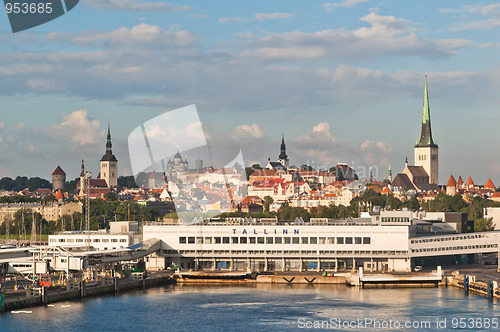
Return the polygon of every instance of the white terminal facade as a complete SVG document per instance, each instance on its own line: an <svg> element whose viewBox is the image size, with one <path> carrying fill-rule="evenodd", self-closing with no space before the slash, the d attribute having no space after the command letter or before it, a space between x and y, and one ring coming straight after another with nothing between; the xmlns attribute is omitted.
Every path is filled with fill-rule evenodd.
<svg viewBox="0 0 500 332"><path fill-rule="evenodd" d="M424 236L444 236L472 231L471 226L464 213L431 213L403 210L365 213L358 219L336 220L321 218L313 218L308 223L282 222L267 219L263 222L252 222L248 219L227 219L225 223L208 223L192 225L175 225L155 224L143 226L143 240L155 238L161 240L161 249L157 254L147 258L146 267L162 269L174 264L184 269L223 270L286 271L324 270L333 271L362 267L366 270L375 271L410 271L412 267L412 240Z"/></svg>
<svg viewBox="0 0 500 332"><path fill-rule="evenodd" d="M49 235L49 246L73 247L82 247L87 246L90 241L90 246L95 250L103 250L122 249L141 242L141 237L139 233L139 229L138 222L133 222L126 221L122 222L111 222L109 231L105 230L91 231L90 234L84 231L72 231L60 232L54 235Z"/></svg>
<svg viewBox="0 0 500 332"><path fill-rule="evenodd" d="M156 225L144 226L143 233L144 240L155 238L162 240L162 246L158 257L148 257L149 268L165 268L172 264L179 265L185 269L278 271L335 270L362 266L366 269L372 270L405 271L410 270L411 264L409 257L409 227L394 225L371 225L369 218L367 223L348 224L344 223L324 225L271 224L267 225L250 224L242 225Z"/></svg>

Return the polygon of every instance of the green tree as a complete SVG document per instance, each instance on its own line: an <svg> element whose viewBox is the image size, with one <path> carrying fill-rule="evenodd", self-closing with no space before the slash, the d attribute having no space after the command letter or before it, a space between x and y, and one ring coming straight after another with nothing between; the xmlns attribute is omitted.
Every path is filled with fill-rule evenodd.
<svg viewBox="0 0 500 332"><path fill-rule="evenodd" d="M494 230L494 226L492 220L494 218L486 218L480 217L482 218L479 218L474 221L474 231L477 232L493 231Z"/></svg>
<svg viewBox="0 0 500 332"><path fill-rule="evenodd" d="M114 201L115 201L119 198L118 197L115 192L109 191L111 192L106 193L105 198L105 200L109 202Z"/></svg>
<svg viewBox="0 0 500 332"><path fill-rule="evenodd" d="M314 171L314 168L311 166L306 164L302 164L300 168L303 170L308 171Z"/></svg>
<svg viewBox="0 0 500 332"><path fill-rule="evenodd" d="M136 188L138 187L135 180L134 176L120 176L118 179L118 186L122 187L131 188Z"/></svg>
<svg viewBox="0 0 500 332"><path fill-rule="evenodd" d="M274 201L272 197L270 196L265 196L264 199L264 210L265 212L269 212L270 206Z"/></svg>

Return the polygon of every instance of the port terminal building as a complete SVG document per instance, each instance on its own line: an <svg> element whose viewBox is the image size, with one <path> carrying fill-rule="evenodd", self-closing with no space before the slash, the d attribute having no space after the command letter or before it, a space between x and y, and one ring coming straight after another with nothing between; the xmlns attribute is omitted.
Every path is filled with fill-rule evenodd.
<svg viewBox="0 0 500 332"><path fill-rule="evenodd" d="M464 214L456 213L431 213L404 210L400 211L384 211L362 214L361 218L342 220L335 220L324 218L313 218L308 222L299 221L283 222L271 219L262 220L239 218L229 218L225 220L210 220L199 224L181 225L150 224L142 226L144 240L155 238L161 240L161 249L154 255L147 257L146 265L152 269L164 269L171 265L179 266L184 269L274 271L335 271L362 267L368 271L410 271L417 262L416 257L421 260L427 256L441 255L432 248L441 242L432 240L437 238L461 240L452 236L470 232L473 227ZM487 250L498 252L498 234L494 232L487 236L481 237L481 252ZM477 238L468 236L462 239L467 243ZM455 247L457 255L461 253L460 248Z"/></svg>

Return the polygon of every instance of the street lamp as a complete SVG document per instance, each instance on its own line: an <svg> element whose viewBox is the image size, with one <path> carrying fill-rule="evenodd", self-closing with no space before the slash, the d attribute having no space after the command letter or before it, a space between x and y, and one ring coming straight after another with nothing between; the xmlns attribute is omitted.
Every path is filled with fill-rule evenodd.
<svg viewBox="0 0 500 332"><path fill-rule="evenodd" d="M86 191L86 211L87 231L87 250L90 251L90 181L92 172L90 171L85 171L85 186L87 190Z"/></svg>

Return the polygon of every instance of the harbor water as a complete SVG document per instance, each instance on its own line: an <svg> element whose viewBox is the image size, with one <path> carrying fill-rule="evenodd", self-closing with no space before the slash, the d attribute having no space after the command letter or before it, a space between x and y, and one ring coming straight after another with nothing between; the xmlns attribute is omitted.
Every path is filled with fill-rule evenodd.
<svg viewBox="0 0 500 332"><path fill-rule="evenodd" d="M452 288L363 289L338 285L243 285L175 285L139 291L133 291L112 296L90 298L80 301L55 303L49 306L24 309L16 313L6 312L0 315L0 331L206 331L261 331L284 330L296 331L324 329L337 330L438 330L475 329L500 330L500 302Z"/></svg>

